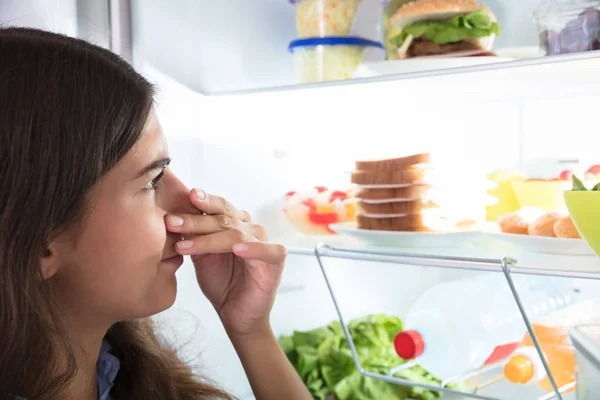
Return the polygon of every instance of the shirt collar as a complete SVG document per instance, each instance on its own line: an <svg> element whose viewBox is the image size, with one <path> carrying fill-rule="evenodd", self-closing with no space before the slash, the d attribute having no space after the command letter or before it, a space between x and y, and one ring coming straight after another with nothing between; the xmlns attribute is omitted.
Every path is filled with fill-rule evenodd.
<svg viewBox="0 0 600 400"><path fill-rule="evenodd" d="M110 397L110 392L120 368L120 362L115 356L110 353L111 347L107 340L103 339L101 346L100 353L97 363L98 398L100 400L108 400Z"/></svg>

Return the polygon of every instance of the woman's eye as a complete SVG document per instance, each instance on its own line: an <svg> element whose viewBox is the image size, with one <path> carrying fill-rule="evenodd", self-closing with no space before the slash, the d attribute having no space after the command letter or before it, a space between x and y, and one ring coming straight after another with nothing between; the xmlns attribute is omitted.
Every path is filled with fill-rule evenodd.
<svg viewBox="0 0 600 400"><path fill-rule="evenodd" d="M156 190L157 183L158 183L163 176L165 171L164 168L156 177L145 185L145 189L148 190L152 191Z"/></svg>

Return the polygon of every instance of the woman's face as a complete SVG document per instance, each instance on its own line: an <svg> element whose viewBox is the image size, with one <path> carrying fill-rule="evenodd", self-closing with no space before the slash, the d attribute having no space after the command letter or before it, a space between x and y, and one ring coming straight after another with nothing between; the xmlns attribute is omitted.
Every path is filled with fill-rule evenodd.
<svg viewBox="0 0 600 400"><path fill-rule="evenodd" d="M60 236L51 246L51 252L46 260L53 292L56 296L62 313L87 327L94 323L103 326L122 320L149 316L166 309L174 303L177 288L175 273L184 260L175 253L174 244L181 238L166 231L164 218L167 214L195 212L188 198L188 190L166 166L168 162L168 151L166 142L154 111L152 111L138 142L89 194L88 213L81 222Z"/></svg>

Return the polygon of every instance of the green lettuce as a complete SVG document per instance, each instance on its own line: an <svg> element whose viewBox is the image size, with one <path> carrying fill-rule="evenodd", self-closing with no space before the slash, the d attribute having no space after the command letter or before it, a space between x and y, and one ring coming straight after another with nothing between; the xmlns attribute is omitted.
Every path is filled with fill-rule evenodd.
<svg viewBox="0 0 600 400"><path fill-rule="evenodd" d="M400 34L390 39L390 43L395 47L400 48L405 40L410 34L415 38L424 37L437 44L455 43L466 39L487 37L493 34L499 34L501 29L498 23L492 21L489 15L483 9L473 12L459 15L444 21L424 21L405 26Z"/></svg>
<svg viewBox="0 0 600 400"><path fill-rule="evenodd" d="M336 321L327 326L305 332L295 332L290 336L281 336L280 344L290 361L294 366L315 399L324 400L333 395L338 400L402 400L410 398L417 400L434 400L440 397L441 393L419 388L405 387L362 376L356 368L340 323ZM397 333L403 330L403 323L398 317L376 314L350 321L348 326L364 369L375 373L386 374L392 368L404 362L396 353L393 346L393 340ZM430 374L418 365L398 372L396 376L415 382L436 386L440 386L440 380Z"/></svg>

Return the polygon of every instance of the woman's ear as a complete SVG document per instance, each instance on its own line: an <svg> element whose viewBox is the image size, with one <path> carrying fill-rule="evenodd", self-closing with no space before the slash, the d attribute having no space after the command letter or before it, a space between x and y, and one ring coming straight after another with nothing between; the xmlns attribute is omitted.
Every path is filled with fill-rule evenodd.
<svg viewBox="0 0 600 400"><path fill-rule="evenodd" d="M56 243L53 243L48 246L40 260L41 269L44 280L52 278L60 268L61 263L60 256L60 252Z"/></svg>

